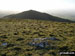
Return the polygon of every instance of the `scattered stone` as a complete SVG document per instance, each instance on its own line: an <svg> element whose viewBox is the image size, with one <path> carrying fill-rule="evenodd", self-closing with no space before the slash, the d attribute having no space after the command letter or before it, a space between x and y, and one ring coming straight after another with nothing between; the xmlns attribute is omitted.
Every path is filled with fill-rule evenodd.
<svg viewBox="0 0 75 56"><path fill-rule="evenodd" d="M1 46L7 46L9 44L7 43L2 43Z"/></svg>
<svg viewBox="0 0 75 56"><path fill-rule="evenodd" d="M42 42L38 43L32 42L34 43L29 43L29 45L34 46L42 47L43 48L48 45L48 42Z"/></svg>
<svg viewBox="0 0 75 56"><path fill-rule="evenodd" d="M60 40L54 37L51 37L50 40L58 40L58 41Z"/></svg>
<svg viewBox="0 0 75 56"><path fill-rule="evenodd" d="M52 49L56 49L53 47L52 48L53 44L52 43L48 43L47 39L48 40L51 41L49 40L58 41L60 40L55 37L46 37L44 38L34 38L32 41L32 42L27 43L31 46L34 46L42 48L51 47Z"/></svg>
<svg viewBox="0 0 75 56"><path fill-rule="evenodd" d="M55 37L47 37L45 38L34 38L33 41L44 40L60 40Z"/></svg>

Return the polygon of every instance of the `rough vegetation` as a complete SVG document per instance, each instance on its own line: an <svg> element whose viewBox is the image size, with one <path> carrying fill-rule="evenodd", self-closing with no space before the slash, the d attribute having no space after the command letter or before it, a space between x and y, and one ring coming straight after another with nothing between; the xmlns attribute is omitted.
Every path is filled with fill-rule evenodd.
<svg viewBox="0 0 75 56"><path fill-rule="evenodd" d="M75 51L75 23L63 22L56 22L50 21L38 20L18 19L19 20L15 19L3 19L1 20L0 21L0 56L60 56L59 52L66 51ZM40 48L35 46L31 46L27 44L33 40L33 39L38 38L44 38L46 37L54 37L60 40L61 41L56 41L54 40L48 41L49 44L53 44L54 45L52 50L52 48L48 46L47 48Z"/></svg>

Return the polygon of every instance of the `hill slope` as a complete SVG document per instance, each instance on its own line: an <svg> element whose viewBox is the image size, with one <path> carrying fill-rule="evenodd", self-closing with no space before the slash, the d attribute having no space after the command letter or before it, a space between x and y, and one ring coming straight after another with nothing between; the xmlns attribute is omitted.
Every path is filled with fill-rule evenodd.
<svg viewBox="0 0 75 56"><path fill-rule="evenodd" d="M17 11L10 11L0 10L0 18L4 17L4 16L17 13Z"/></svg>
<svg viewBox="0 0 75 56"><path fill-rule="evenodd" d="M30 11L26 11L16 14L6 16L3 18L17 18L22 19L20 18L25 19L35 19L40 20L38 19L43 20L48 20L52 21L65 22L72 22L72 21L65 19L64 19L57 17L44 13L32 10L28 10Z"/></svg>
<svg viewBox="0 0 75 56"><path fill-rule="evenodd" d="M75 51L75 28L74 30L75 26L75 23L59 22L46 21L42 20L35 20L21 19L23 20L19 19L21 20L15 19L2 19L4 20L0 20L0 56L62 56L58 53L62 52ZM49 44L47 46L49 47L43 48L41 48L33 46L28 45L28 43L32 42L30 43L32 43L33 39L39 38L40 39L47 38L45 37L49 38L53 38L52 37L60 40L61 41L50 40L52 41L48 40L41 40L44 41L48 41ZM51 45L53 42L53 46L51 49ZM65 56L70 56L66 54ZM38 44L40 41L39 39ZM37 41L36 42L37 44Z"/></svg>

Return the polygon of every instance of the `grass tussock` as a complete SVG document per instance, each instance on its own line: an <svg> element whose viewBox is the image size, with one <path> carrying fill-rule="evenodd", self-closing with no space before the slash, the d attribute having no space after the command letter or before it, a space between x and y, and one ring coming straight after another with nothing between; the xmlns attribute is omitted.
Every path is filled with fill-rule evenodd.
<svg viewBox="0 0 75 56"><path fill-rule="evenodd" d="M0 56L51 56L55 55L53 56L58 56L60 51L75 51L75 23L61 22L43 21L45 20L36 20L20 19L16 20L18 19L3 19L5 20L0 20ZM57 48L55 49L36 49L36 47L34 46L30 46L26 44L32 40L32 39L37 38L44 38L46 37L55 37L61 40L62 41L57 42L59 41L53 41L55 44ZM7 43L7 45L2 46L2 43ZM52 41L49 41L50 44Z"/></svg>

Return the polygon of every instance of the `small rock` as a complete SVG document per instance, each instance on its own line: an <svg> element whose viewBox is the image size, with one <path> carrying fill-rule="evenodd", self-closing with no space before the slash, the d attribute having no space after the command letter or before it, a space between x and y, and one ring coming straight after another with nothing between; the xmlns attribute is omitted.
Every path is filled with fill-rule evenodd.
<svg viewBox="0 0 75 56"><path fill-rule="evenodd" d="M2 43L2 46L5 46L9 43Z"/></svg>

